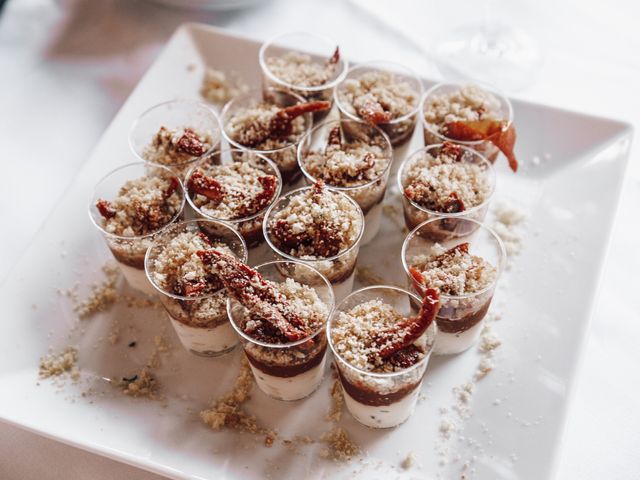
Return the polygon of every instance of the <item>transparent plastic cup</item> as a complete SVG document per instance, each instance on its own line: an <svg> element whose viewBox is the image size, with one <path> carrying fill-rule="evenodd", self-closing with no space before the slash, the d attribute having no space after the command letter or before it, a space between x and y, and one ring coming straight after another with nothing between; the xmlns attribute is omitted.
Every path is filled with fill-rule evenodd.
<svg viewBox="0 0 640 480"><path fill-rule="evenodd" d="M352 105L345 96L346 87L350 81L357 80L364 74L371 72L377 72L392 73L394 81L407 83L415 95L415 104L411 110L405 114L390 121L377 124L388 136L393 147L400 147L409 141L415 129L417 122L417 114L420 109L420 100L423 94L423 88L421 80L412 70L402 65L385 61L375 61L358 65L349 70L345 78L335 89L335 101L340 113L341 118L356 120L362 120Z"/></svg>
<svg viewBox="0 0 640 480"><path fill-rule="evenodd" d="M176 192L179 197L179 205L176 212L168 222L156 230L145 235L131 236L117 235L106 230L103 218L95 205L98 200L112 200L116 198L121 188L129 181L148 176L162 176L175 178L176 174L171 170L165 167L152 165L142 162L135 162L117 168L109 173L98 182L94 189L89 207L89 214L92 222L101 233L107 245L112 253L129 285L135 289L149 295L155 295L156 291L149 282L144 272L144 261L145 255L154 238L170 225L182 218L185 201L184 189L180 180Z"/></svg>
<svg viewBox="0 0 640 480"><path fill-rule="evenodd" d="M382 205L393 160L393 151L388 137L381 129L363 122L354 120L337 120L326 122L316 127L304 137L298 149L298 162L308 184L313 184L318 180L313 169L316 168L309 163L309 152L323 152L326 147L329 133L334 127L340 127L343 145L355 142L365 142L380 147L382 154L382 158L375 161L385 164L375 178L353 185L336 185L325 179L325 186L329 189L341 192L346 194L356 201L363 211L365 222L365 228L361 242L362 247L367 244L378 234L382 215Z"/></svg>
<svg viewBox="0 0 640 480"><path fill-rule="evenodd" d="M263 90L255 89L236 97L228 102L223 109L220 116L222 127L223 135L232 148L248 151L257 154L262 154L274 162L278 166L284 185L293 185L301 175L297 162L297 148L304 135L312 128L313 119L310 113L301 116L304 122L302 130L293 142L288 142L281 147L269 149L254 148L242 144L233 138L233 133L231 129L231 121L238 113L264 102L271 103L283 108L305 102L304 98L296 94L282 89L270 88Z"/></svg>
<svg viewBox="0 0 640 480"><path fill-rule="evenodd" d="M283 75L273 69L273 63L274 59L283 57L290 52L309 55L310 62L320 65L325 65L332 57L339 44L327 37L306 32L291 32L273 37L262 45L259 52L259 62L262 72L262 84L265 89L274 88L286 89L302 97L307 101L327 101L333 104L333 91L336 85L343 80L347 73L348 63L342 56L342 51L337 64L324 83L317 84L307 81L298 81L294 78L283 78ZM329 110L314 113L314 120L318 121L328 114Z"/></svg>
<svg viewBox="0 0 640 480"><path fill-rule="evenodd" d="M374 428L388 428L397 426L407 420L414 411L421 386L438 332L435 322L432 322L424 334L426 350L424 358L408 368L388 373L379 373L367 371L356 367L343 358L334 341L332 330L339 315L348 312L354 307L372 300L378 299L388 304L405 317L418 315L421 305L421 299L414 294L400 288L388 286L372 286L355 291L338 304L331 317L327 329L330 345L343 389L347 409L356 420L366 426Z"/></svg>
<svg viewBox="0 0 640 480"><path fill-rule="evenodd" d="M497 282L504 268L506 261L506 252L502 241L492 229L472 219L459 219L462 223L472 224L462 229L468 233L442 241L434 241L430 235L435 223L446 221L446 218L435 218L425 222L409 233L402 246L402 263L408 279L409 287L419 295L423 296L425 287L415 281L408 268L419 266L427 260L436 243L448 250L462 243L469 243L469 254L481 257L497 269L494 281L481 290L461 295L440 294L440 308L436 320L438 325L439 333L434 352L436 354L456 354L466 350L476 343L484 325L484 320L491 303Z"/></svg>
<svg viewBox="0 0 640 480"><path fill-rule="evenodd" d="M263 224L264 236L269 247L278 258L291 261L303 263L314 268L327 278L333 288L336 301L340 301L352 291L358 254L364 229L364 216L358 204L349 196L340 192L331 192L337 195L341 195L359 212L360 228L359 232L351 245L336 255L324 258L299 258L281 250L277 245L277 240L273 238L270 226L275 214L287 208L292 197L309 190L314 187L304 187L292 191L278 199L267 212Z"/></svg>
<svg viewBox="0 0 640 480"><path fill-rule="evenodd" d="M326 307L326 319L307 337L294 342L284 343L267 343L252 337L244 331L244 325L251 320L251 314L243 305L234 299L230 298L227 305L228 312L231 323L238 334L258 386L266 395L279 400L293 401L307 397L317 389L324 377L326 358L327 343L325 326L334 305L333 289L327 279L315 269L299 262L281 261L273 261L254 267L265 279L278 283L290 278L301 284L312 287Z"/></svg>
<svg viewBox="0 0 640 480"><path fill-rule="evenodd" d="M486 140L466 141L455 140L446 136L438 131L437 126L428 122L425 116L428 108L429 102L434 96L453 93L466 85L472 84L469 82L459 81L461 82L449 82L437 84L425 92L424 96L420 103L420 120L423 127L425 145L441 144L446 141L452 142L473 149L486 158L489 162L494 163L500 152L500 150L491 142ZM498 100L500 104L500 110L504 120L507 121L507 126L511 125L513 121L513 110L512 105L508 98L490 86L473 82L473 84L478 86L495 96Z"/></svg>
<svg viewBox="0 0 640 480"><path fill-rule="evenodd" d="M221 129L217 114L205 104L194 100L171 100L154 106L143 112L133 124L129 133L129 144L134 153L142 160L170 168L182 178L195 162L210 155L214 151L220 149ZM194 156L183 155L178 160L168 159L160 164L152 159L147 150L155 136L162 126L170 130L179 130L187 128L193 129L197 134L210 135L210 147L200 155Z"/></svg>
<svg viewBox="0 0 640 480"><path fill-rule="evenodd" d="M224 288L211 293L193 296L181 296L162 284L156 261L173 238L182 233L188 232L203 233L214 244L224 244L241 261L246 262L248 254L244 241L237 231L225 223L208 220L191 220L173 225L157 236L148 251L145 260L145 269L147 277L155 289L184 348L197 355L211 357L220 356L232 350L238 344L238 338L230 324L226 306L227 294Z"/></svg>
<svg viewBox="0 0 640 480"><path fill-rule="evenodd" d="M186 175L185 182L187 201L196 218L222 221L237 229L250 249L259 246L264 240L262 225L265 214L269 207L279 198L282 186L282 180L277 166L265 156L238 149L223 149L212 153L209 157L199 161ZM245 162L268 175L276 176L277 180L276 190L270 202L259 211L249 216L238 218L224 218L215 216L198 204L195 193L189 189L189 180L194 171L199 170L208 175L209 169L217 165L229 165L235 162Z"/></svg>
<svg viewBox="0 0 640 480"><path fill-rule="evenodd" d="M482 203L456 213L447 213L429 209L408 198L404 192L409 183L408 178L408 173L412 165L417 161L429 155L435 158L439 154L442 144L435 144L420 149L410 154L402 163L397 174L398 187L403 196L403 210L406 226L410 230L429 219L446 216L447 220L432 224L433 231L431 233L432 238L436 240L444 240L450 237L455 237L464 232L464 228L475 228L475 223L460 222L461 219L471 219L481 223L485 218L495 189L496 177L492 164L477 151L466 147L460 147L464 151L461 161L465 163L478 165L484 174L489 187L487 196Z"/></svg>

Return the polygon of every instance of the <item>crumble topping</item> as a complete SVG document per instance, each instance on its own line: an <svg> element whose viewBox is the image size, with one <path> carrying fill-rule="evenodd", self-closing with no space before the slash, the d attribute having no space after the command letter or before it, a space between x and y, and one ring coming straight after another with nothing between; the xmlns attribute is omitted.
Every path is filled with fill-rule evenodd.
<svg viewBox="0 0 640 480"><path fill-rule="evenodd" d="M214 139L211 131L198 131L192 128L188 127L176 129L170 129L162 125L159 130L152 139L151 143L143 150L143 157L148 161L156 164L167 165L178 165L186 163L196 158L201 156L213 148L214 144Z"/></svg>
<svg viewBox="0 0 640 480"><path fill-rule="evenodd" d="M268 207L274 198L277 190L278 178L274 175L270 175L246 162L235 162L225 165L211 165L196 168L192 173L187 183L187 188L195 205L206 215L215 218L227 220L233 220L245 218L253 215Z"/></svg>
<svg viewBox="0 0 640 480"><path fill-rule="evenodd" d="M346 362L355 367L362 370L379 373L385 373L399 371L407 368L407 365L395 363L392 357L385 359L381 358L380 352L383 346L378 346L375 341L378 332L387 331L404 321L405 317L392 306L379 299L374 299L356 306L347 312L340 312L337 316L331 329L332 340L335 350ZM418 363L426 355L425 335L421 335L413 344L411 364ZM396 335L400 337L405 333L399 330Z"/></svg>
<svg viewBox="0 0 640 480"><path fill-rule="evenodd" d="M213 103L221 105L227 102L233 98L249 91L249 87L236 72L227 73L213 68L207 68L205 72L200 92L203 98Z"/></svg>
<svg viewBox="0 0 640 480"><path fill-rule="evenodd" d="M467 244L460 244L448 250L444 249L440 244L436 243L431 249L431 254L427 259L416 258L412 265L423 274L426 287L438 289L441 293L449 295L460 295L477 292L489 286L495 281L497 274L496 268L483 258L469 253Z"/></svg>
<svg viewBox="0 0 640 480"><path fill-rule="evenodd" d="M333 63L330 60L323 63L314 62L311 56L302 52L290 51L279 57L270 57L266 59L266 65L273 75L283 82L293 85L303 87L314 87L322 85L330 81L335 72L337 61Z"/></svg>
<svg viewBox="0 0 640 480"><path fill-rule="evenodd" d="M240 108L230 118L226 129L228 134L231 139L242 145L249 146L257 150L273 150L282 148L296 143L299 138L305 131L305 119L301 116L294 118L291 122L291 130L290 134L283 137L275 136L270 135L270 124L275 115L283 108L279 106L271 103L261 102L252 107Z"/></svg>
<svg viewBox="0 0 640 480"><path fill-rule="evenodd" d="M111 201L101 199L97 201L96 206L103 218L103 227L106 232L120 236L140 236L147 235L156 231L168 224L180 211L182 204L182 199L178 190L181 184L176 177L162 176L144 176L133 180L129 180L121 187L116 198Z"/></svg>
<svg viewBox="0 0 640 480"><path fill-rule="evenodd" d="M490 196L491 188L487 173L481 165L465 162L461 155L462 151L449 144L445 144L436 157L426 152L422 152L412 160L404 175L405 194L410 200L431 211L452 213L466 210L482 204Z"/></svg>
<svg viewBox="0 0 640 480"><path fill-rule="evenodd" d="M389 115L388 121L407 115L414 111L419 100L415 91L408 82L398 79L393 73L381 71L372 71L362 74L358 79L346 79L338 93L342 105L349 113L363 117L362 112L367 111L373 105L380 105L383 111Z"/></svg>
<svg viewBox="0 0 640 480"><path fill-rule="evenodd" d="M72 379L77 380L79 377L79 371L77 367L78 349L75 347L67 347L59 353L51 353L40 359L39 370L39 374L40 378L48 378L54 376L59 376L65 373L70 372Z"/></svg>
<svg viewBox="0 0 640 480"><path fill-rule="evenodd" d="M503 120L500 101L496 96L476 85L466 85L453 92L432 95L425 99L424 114L426 122L435 126L438 132L444 134L446 125L453 122L462 121L491 120Z"/></svg>
<svg viewBox="0 0 640 480"><path fill-rule="evenodd" d="M335 256L351 247L358 238L363 227L360 213L345 195L327 190L320 182L314 186L304 190L290 197L288 205L281 210L274 213L269 223L270 234L277 247L290 255L304 259L314 259Z"/></svg>

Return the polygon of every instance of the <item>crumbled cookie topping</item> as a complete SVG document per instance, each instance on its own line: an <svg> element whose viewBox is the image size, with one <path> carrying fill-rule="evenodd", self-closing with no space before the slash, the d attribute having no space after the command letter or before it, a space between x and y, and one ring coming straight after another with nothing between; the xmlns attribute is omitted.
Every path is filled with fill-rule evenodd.
<svg viewBox="0 0 640 480"><path fill-rule="evenodd" d="M182 205L182 199L179 191L180 183L176 177L162 176L145 176L134 180L127 181L120 189L116 198L111 201L101 199L96 202L96 207L103 218L103 227L106 232L120 236L138 236L147 235L156 231L168 224L179 212Z"/></svg>
<svg viewBox="0 0 640 480"><path fill-rule="evenodd" d="M301 52L289 51L282 56L276 57L270 57L266 59L266 64L268 68L274 76L283 82L293 85L303 87L314 87L323 85L329 81L334 75L337 63L330 60L323 63L315 62L310 55Z"/></svg>
<svg viewBox="0 0 640 480"><path fill-rule="evenodd" d="M204 214L217 219L232 220L249 217L263 210L271 204L277 192L278 178L274 175L270 175L246 162L235 162L224 165L211 165L196 168L191 174L187 182L187 188L193 202Z"/></svg>
<svg viewBox="0 0 640 480"><path fill-rule="evenodd" d="M334 256L351 247L357 239L363 227L360 212L349 200L346 196L326 189L319 183L290 197L288 205L273 215L269 222L269 229L272 240L279 249L293 256L307 259L324 258Z"/></svg>
<svg viewBox="0 0 640 480"><path fill-rule="evenodd" d="M239 75L233 72L228 73L212 68L207 68L203 80L200 92L203 98L213 103L221 105L235 97L248 92L250 87L241 79Z"/></svg>
<svg viewBox="0 0 640 480"><path fill-rule="evenodd" d="M241 145L250 146L255 149L260 150L273 150L282 148L295 143L305 131L305 119L301 116L294 118L291 122L291 133L284 137L270 135L270 125L274 116L282 109L278 105L263 102L251 107L238 109L230 119L228 124L225 128L230 138Z"/></svg>
<svg viewBox="0 0 640 480"><path fill-rule="evenodd" d="M177 129L172 129L162 126L153 138L150 144L144 149L143 156L147 161L158 164L165 165L178 165L186 163L196 158L201 156L212 149L214 145L214 140L212 132L208 131L197 131L188 127Z"/></svg>

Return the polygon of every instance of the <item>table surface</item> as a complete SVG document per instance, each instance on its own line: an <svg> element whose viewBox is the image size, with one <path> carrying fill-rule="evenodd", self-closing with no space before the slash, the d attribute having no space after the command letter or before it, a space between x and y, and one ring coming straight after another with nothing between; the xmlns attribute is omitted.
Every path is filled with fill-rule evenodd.
<svg viewBox="0 0 640 480"><path fill-rule="evenodd" d="M249 9L229 12L209 13L174 10L135 0L9 0L0 16L0 139L6 181L0 189L0 203L5 209L5 225L18 225L11 236L3 235L0 257L0 278L4 278L74 176L109 122L177 26L186 21L201 21L260 39L288 30L316 30L338 39L344 53L357 60L389 58L410 65L422 75L438 78L438 70L430 56L415 43L428 47L447 29L481 16L479 2L462 0L449 7L435 0L323 0L266 0ZM607 264L566 427L557 479L637 479L640 463L636 445L640 444L640 415L635 398L640 390L640 350L636 346L640 333L640 299L633 274L640 266L640 256L634 251L639 225L636 209L640 202L640 169L637 146L632 151L620 206L611 243ZM531 86L515 95L521 98L580 111L627 120L640 128L640 95L636 94L640 75L640 38L636 24L640 14L640 3L601 0L527 1L485 0L491 2L495 18L528 28L543 53L543 62ZM29 433L0 423L0 479L60 478L73 479L127 478L152 480L161 477ZM23 195L27 174L31 195ZM20 209L9 208L20 197Z"/></svg>

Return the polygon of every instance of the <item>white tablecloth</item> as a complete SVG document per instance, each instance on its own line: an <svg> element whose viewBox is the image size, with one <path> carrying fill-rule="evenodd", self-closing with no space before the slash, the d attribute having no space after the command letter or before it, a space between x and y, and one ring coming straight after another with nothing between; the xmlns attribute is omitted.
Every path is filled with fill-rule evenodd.
<svg viewBox="0 0 640 480"><path fill-rule="evenodd" d="M377 0L343 1L271 0L249 10L221 13L181 12L134 0L113 1L11 0L0 15L0 145L3 173L0 201L4 224L12 226L10 236L1 235L0 277L4 277L70 181L123 101L177 26L185 21L203 21L262 39L283 31L311 28L339 39L344 52L357 59L390 58L412 65L418 72L432 77L438 73L428 58L379 18L408 32L426 46L442 31L479 14L479 2L460 0L448 8L435 0ZM636 253L640 199L640 168L635 147L626 180L601 291L571 407L562 449L558 478L588 480L640 478L640 412L637 397L640 392L640 320L640 298L634 271L640 270L640 255ZM528 28L543 51L544 63L534 84L519 96L544 103L628 120L640 127L640 39L637 23L640 18L640 4L600 0L541 0L525 2L494 2L496 15ZM154 479L158 477L0 423L0 479L56 478L79 479L121 478ZM21 209L13 207L19 197Z"/></svg>

